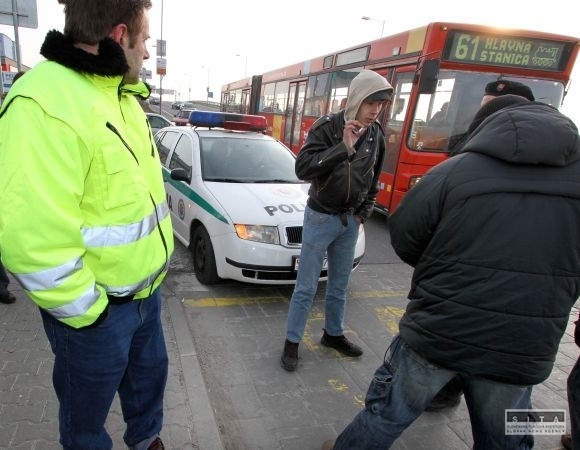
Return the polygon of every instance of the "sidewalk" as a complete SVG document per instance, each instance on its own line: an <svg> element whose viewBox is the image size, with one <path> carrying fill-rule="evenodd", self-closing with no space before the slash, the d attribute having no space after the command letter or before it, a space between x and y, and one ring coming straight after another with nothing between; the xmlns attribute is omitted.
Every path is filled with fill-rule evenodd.
<svg viewBox="0 0 580 450"><path fill-rule="evenodd" d="M210 394L215 395L216 380L203 380L200 363L208 364L203 341L196 343L189 327L196 325L191 320L191 307L184 307L182 291L196 291L202 295L212 295L207 288L199 285L190 274L170 274L170 281L164 285L164 306L162 314L170 363L165 402L165 421L161 435L167 450L256 450L239 444L244 441L240 436L227 446L225 436L235 430L246 431L257 440L265 420L276 432L271 438L296 434L296 419L305 413L302 401L291 421L288 416L292 411L287 402L271 401L258 406L255 396L239 394L250 390L237 390L236 407L257 417L245 424L250 431L238 427L234 413L221 416L219 427L209 399ZM58 441L58 407L51 380L53 357L45 337L38 311L15 282L9 288L17 296L17 302L10 305L0 304L0 450L61 450ZM262 351L255 359L252 374L242 369L245 365L228 360L235 368L237 378L253 375L252 382L260 384L269 399L279 394L285 385L289 395L305 395L310 400L323 396L304 388L308 385L323 386L330 371L335 378L340 367L350 370L352 376L359 366L363 369L363 361L353 365L323 351L318 352L330 368L322 370L317 362L310 371L306 361L299 374L279 374L278 340L272 343L272 352ZM451 446L452 441L442 442L441 426L448 426L456 432L442 435L448 438L458 433L465 435L465 441L470 442L470 429L464 404L448 414L425 414L402 437L396 448L405 450L466 448L461 442ZM534 403L537 408L566 408L566 379L579 354L573 339L573 322L578 314L578 303L573 310L567 331L562 340L554 369L549 379L534 388ZM247 340L236 334L256 329L256 320L245 313L243 320L216 310L197 317L198 333L208 329L228 335L242 347ZM115 450L125 450L122 438L124 427L119 402L116 398L106 425L113 439ZM298 447L304 450L317 450L327 428L304 424L304 432L309 431L311 445ZM341 395L324 395L323 412L328 406L338 414L337 421L342 421L339 411L348 406ZM535 449L559 449L559 436L537 436ZM280 314L280 305L273 303L268 306L258 306L272 322ZM265 387L272 377L276 378L276 392L270 392ZM259 447L264 450L291 448L289 438L286 445L275 444L273 448ZM366 385L369 377L357 377ZM224 354L213 354L215 358L226 358ZM364 314L360 314L362 322L369 320ZM382 349L384 345L382 341L375 344ZM260 417L265 412L269 418ZM229 416L233 422L224 421ZM373 345L367 338L366 344Z"/></svg>
<svg viewBox="0 0 580 450"><path fill-rule="evenodd" d="M44 332L38 310L16 283L12 282L8 288L18 298L14 304L0 304L0 450L61 450L58 440L58 404L52 385L53 356ZM164 425L161 435L167 450L221 450L222 446L189 330L182 313L180 301L164 289L164 305L162 315L169 358L169 375L166 392ZM107 428L113 440L115 450L126 449L122 438L124 426L119 402L116 397L107 421Z"/></svg>

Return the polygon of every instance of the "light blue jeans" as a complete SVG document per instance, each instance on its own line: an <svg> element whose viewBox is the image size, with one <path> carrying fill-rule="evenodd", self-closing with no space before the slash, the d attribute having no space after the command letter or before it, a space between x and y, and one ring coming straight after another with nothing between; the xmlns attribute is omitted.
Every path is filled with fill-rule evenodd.
<svg viewBox="0 0 580 450"><path fill-rule="evenodd" d="M409 348L400 337L396 335L386 355L385 361L376 371L367 392L364 408L343 431L336 440L333 450L386 450L418 416L422 414L425 408L444 385L458 373L432 364ZM474 441L473 450L527 450L532 448L534 443L533 435L505 435L506 409L530 409L532 387L505 384L480 378L462 377L465 398L469 411Z"/></svg>
<svg viewBox="0 0 580 450"><path fill-rule="evenodd" d="M359 222L351 213L346 216L348 225L344 226L339 215L332 215L317 212L306 206L304 216L300 261L295 288L291 299L287 321L287 339L292 342L297 343L301 341L317 288L323 264L324 256L328 256L328 276L325 299L325 329L329 335L338 336L343 334L347 287L353 266L355 249L358 236Z"/></svg>

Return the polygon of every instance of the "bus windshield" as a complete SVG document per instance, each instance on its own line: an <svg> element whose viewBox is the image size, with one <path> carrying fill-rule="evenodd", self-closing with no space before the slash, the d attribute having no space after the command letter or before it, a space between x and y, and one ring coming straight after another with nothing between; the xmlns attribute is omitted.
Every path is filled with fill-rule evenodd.
<svg viewBox="0 0 580 450"><path fill-rule="evenodd" d="M419 94L416 108L414 112L411 129L407 139L407 144L410 149L421 151L431 151L452 152L466 136L468 128L475 114L480 107L485 88L488 83L501 79L518 81L528 86L532 89L536 100L559 108L562 102L564 94L564 87L562 83L552 81L510 76L503 76L499 73L485 73L442 70L439 74L437 87L434 93Z"/></svg>

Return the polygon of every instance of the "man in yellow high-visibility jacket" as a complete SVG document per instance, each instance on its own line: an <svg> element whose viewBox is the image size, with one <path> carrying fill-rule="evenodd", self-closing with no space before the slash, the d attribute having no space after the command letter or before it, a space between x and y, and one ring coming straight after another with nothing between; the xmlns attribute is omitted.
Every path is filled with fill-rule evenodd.
<svg viewBox="0 0 580 450"><path fill-rule="evenodd" d="M123 439L134 450L160 450L164 448L159 435L163 420L163 402L168 363L160 316L161 303L160 290L173 250L173 237L158 155L146 117L136 98L149 96L149 88L138 79L144 60L150 58L145 44L149 36L149 0L58 0L65 5L65 32L49 31L40 52L46 58L13 86L0 109L0 251L3 263L39 307L47 336L55 356L53 382L59 402L60 442L65 449L108 450L113 446L104 426L113 399L118 391L127 428Z"/></svg>

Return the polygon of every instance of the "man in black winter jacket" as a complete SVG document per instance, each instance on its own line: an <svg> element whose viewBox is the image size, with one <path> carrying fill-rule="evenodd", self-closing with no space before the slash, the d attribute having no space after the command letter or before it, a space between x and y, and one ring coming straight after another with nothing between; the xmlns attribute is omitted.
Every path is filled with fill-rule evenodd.
<svg viewBox="0 0 580 450"><path fill-rule="evenodd" d="M550 375L561 338L566 328L570 311L580 293L580 143L577 128L571 120L549 105L506 94L481 106L473 122L481 120L457 155L432 168L406 196L389 221L392 245L402 260L414 267L408 306L400 322L400 333L392 342L384 363L377 370L367 393L366 406L343 431L332 448L336 450L388 449L396 439L424 410L434 396L451 379L459 375L470 414L475 450L511 450L533 448L533 435L506 433L506 409L531 409L531 389Z"/></svg>

